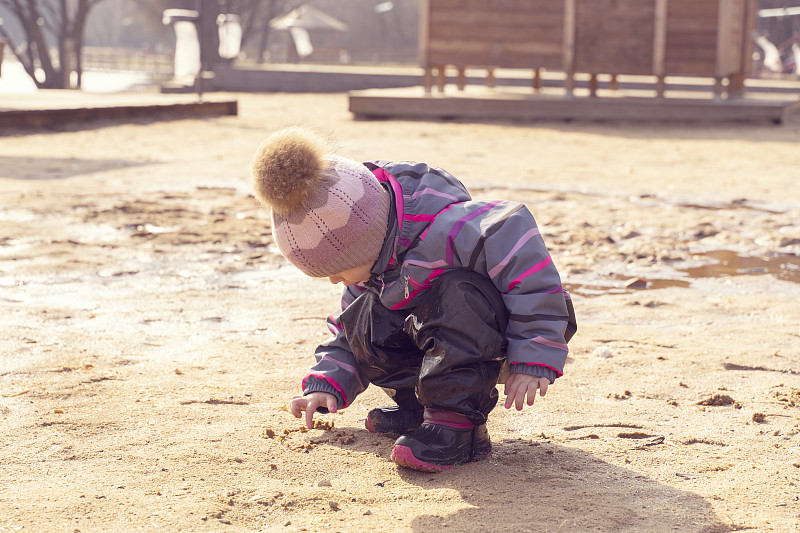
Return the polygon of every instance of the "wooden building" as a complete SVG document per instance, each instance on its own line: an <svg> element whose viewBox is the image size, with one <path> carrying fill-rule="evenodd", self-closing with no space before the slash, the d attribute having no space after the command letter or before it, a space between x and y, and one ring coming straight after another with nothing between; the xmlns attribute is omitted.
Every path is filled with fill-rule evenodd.
<svg viewBox="0 0 800 533"><path fill-rule="evenodd" d="M458 73L457 84L461 90L465 86L465 68L478 67L487 69L487 85L492 86L494 68L532 69L532 88L539 89L541 69L565 71L565 91L572 95L575 73L590 74L589 92L596 95L598 75L611 75L612 88L618 74L655 75L657 96L664 96L664 76L702 76L715 78L715 94L719 96L727 89L728 95L742 92L752 56L752 33L756 24L757 0L423 0L421 7L420 61L425 71L424 88L429 92L434 84L443 90L446 67L455 67Z"/></svg>

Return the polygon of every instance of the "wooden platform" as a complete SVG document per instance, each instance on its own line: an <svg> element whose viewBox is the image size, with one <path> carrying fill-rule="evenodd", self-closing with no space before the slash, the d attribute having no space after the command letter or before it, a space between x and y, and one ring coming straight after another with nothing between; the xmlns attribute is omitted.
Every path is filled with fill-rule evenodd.
<svg viewBox="0 0 800 533"><path fill-rule="evenodd" d="M530 89L507 87L498 88L468 87L462 92L449 87L441 94L435 90L428 95L421 86L412 88L357 91L349 92L349 109L358 119L428 119L432 120L453 119L503 121L625 121L641 122L743 123L797 123L800 119L800 93L793 98L785 93L732 99L716 99L689 92L669 95L665 98L637 94L633 91L611 91L599 97L579 96L569 97L558 91L532 93Z"/></svg>
<svg viewBox="0 0 800 533"><path fill-rule="evenodd" d="M46 128L62 126L66 124L87 123L103 120L125 121L130 120L165 120L207 116L238 115L238 104L236 100L216 95L204 96L201 100L195 95L165 95L158 93L124 93L102 94L63 90L41 90L34 94L14 95L0 94L0 128Z"/></svg>

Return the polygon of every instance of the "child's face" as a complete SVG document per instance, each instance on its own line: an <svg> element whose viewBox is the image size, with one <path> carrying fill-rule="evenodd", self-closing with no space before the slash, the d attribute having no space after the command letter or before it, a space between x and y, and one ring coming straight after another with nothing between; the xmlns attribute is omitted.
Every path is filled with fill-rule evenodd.
<svg viewBox="0 0 800 533"><path fill-rule="evenodd" d="M368 281L370 277L371 264L367 264L331 276L328 278L332 284L342 283L347 286L354 285L359 283Z"/></svg>

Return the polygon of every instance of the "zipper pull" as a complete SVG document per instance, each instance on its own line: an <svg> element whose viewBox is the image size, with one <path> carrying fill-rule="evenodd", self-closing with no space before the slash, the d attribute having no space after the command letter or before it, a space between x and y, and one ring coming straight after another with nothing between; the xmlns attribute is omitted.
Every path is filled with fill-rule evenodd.
<svg viewBox="0 0 800 533"><path fill-rule="evenodd" d="M377 278L381 285L379 293L379 298L381 298L382 297L385 286L384 277L384 273L381 273Z"/></svg>
<svg viewBox="0 0 800 533"><path fill-rule="evenodd" d="M409 280L410 276L405 274L404 279L405 284L404 291L404 295L407 300L409 297Z"/></svg>

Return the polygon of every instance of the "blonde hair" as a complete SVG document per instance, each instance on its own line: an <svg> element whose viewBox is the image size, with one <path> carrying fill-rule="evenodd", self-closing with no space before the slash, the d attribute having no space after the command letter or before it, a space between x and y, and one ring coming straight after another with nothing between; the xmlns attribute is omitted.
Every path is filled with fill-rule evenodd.
<svg viewBox="0 0 800 533"><path fill-rule="evenodd" d="M330 142L321 135L302 127L289 127L277 131L272 134L259 145L252 163L253 184L256 197L263 203L277 212L291 211L304 205L313 191L324 185L326 179L325 174L331 163L326 156L329 151Z"/></svg>

